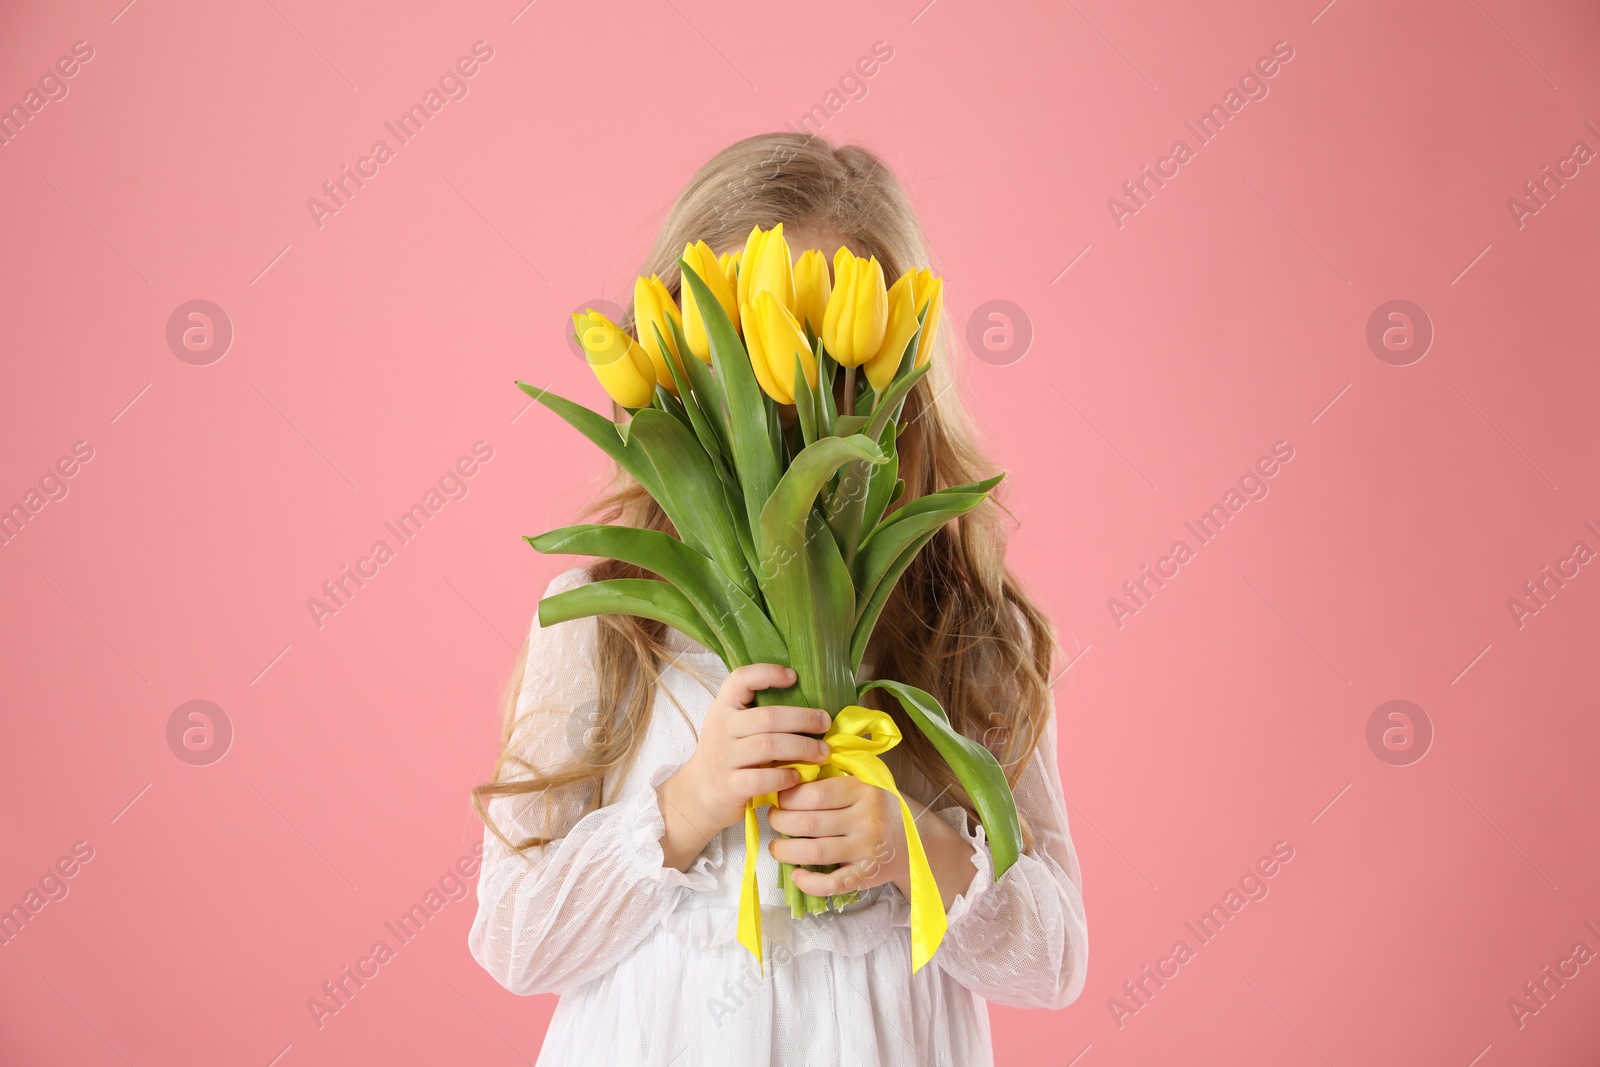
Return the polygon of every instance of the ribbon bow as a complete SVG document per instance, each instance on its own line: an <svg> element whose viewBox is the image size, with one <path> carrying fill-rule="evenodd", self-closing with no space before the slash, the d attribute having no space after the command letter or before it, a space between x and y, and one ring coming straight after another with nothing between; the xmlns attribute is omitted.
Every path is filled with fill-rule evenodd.
<svg viewBox="0 0 1600 1067"><path fill-rule="evenodd" d="M910 920L913 974L932 958L946 931L947 919L940 894L909 808L896 786L892 773L879 756L900 743L901 732L887 713L851 704L835 715L824 738L831 750L829 758L821 764L797 763L783 765L798 770L804 782L847 774L894 794L901 809L908 851L911 889ZM746 856L738 917L738 940L755 955L764 972L757 862L760 834L756 811L759 805L778 805L776 794L770 793L750 798L745 813Z"/></svg>

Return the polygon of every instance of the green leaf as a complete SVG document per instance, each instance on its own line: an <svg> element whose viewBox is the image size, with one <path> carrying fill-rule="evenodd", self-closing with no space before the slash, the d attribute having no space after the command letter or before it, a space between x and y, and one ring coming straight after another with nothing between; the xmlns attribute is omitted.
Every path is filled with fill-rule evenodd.
<svg viewBox="0 0 1600 1067"><path fill-rule="evenodd" d="M886 460L876 443L862 435L822 438L802 451L784 474L762 511L760 521L760 543L765 555L785 546L795 548L793 555L798 556L799 538L805 527L805 517L814 504L817 494L836 470L846 463L857 460L880 463Z"/></svg>
<svg viewBox="0 0 1600 1067"><path fill-rule="evenodd" d="M858 414L838 415L835 421L835 435L843 437L865 432L870 420L869 416ZM873 438L877 435L868 435Z"/></svg>
<svg viewBox="0 0 1600 1067"><path fill-rule="evenodd" d="M931 367L931 362L915 368L905 376L898 379L879 397L866 429L862 430L875 438L884 425L890 421L897 421L907 395L916 382L926 375Z"/></svg>
<svg viewBox="0 0 1600 1067"><path fill-rule="evenodd" d="M641 449L630 443L622 426L586 407L566 399L546 389L531 386L519 380L515 384L526 393L553 411L599 447L633 477L659 502L662 495L660 483L655 470Z"/></svg>
<svg viewBox="0 0 1600 1067"><path fill-rule="evenodd" d="M710 456L723 483L724 504L748 570L753 573L756 565L754 537L743 500L743 488L736 474L730 467L727 420L722 390L708 366L690 353L681 325L669 318L668 323L680 353L688 353L679 367L669 367L678 383L681 397L685 390L680 373L687 377L694 404L702 417L694 428L702 446ZM753 582L743 581L740 587L759 602L761 594ZM704 427L710 427L709 439ZM691 420L695 412L690 409Z"/></svg>
<svg viewBox="0 0 1600 1067"><path fill-rule="evenodd" d="M651 409L641 410L630 423L629 438L641 447L655 469L663 493L658 499L681 540L710 557L730 580L751 595L756 591L734 527L740 518L729 512L728 499L711 459L690 430L673 417Z"/></svg>
<svg viewBox="0 0 1600 1067"><path fill-rule="evenodd" d="M1000 481L998 476L981 482L948 488L907 503L872 531L863 543L853 568L857 591L857 616L851 643L850 660L853 668L858 669L875 626L899 578L925 544L948 522L982 503L989 489Z"/></svg>
<svg viewBox="0 0 1600 1067"><path fill-rule="evenodd" d="M770 444L774 455L778 458L780 471L785 469L791 457L789 445L785 439L781 422L775 401L763 394L763 400L767 416L767 425Z"/></svg>
<svg viewBox="0 0 1600 1067"><path fill-rule="evenodd" d="M868 423L865 433L875 437L883 454L889 458L889 462L876 466L861 462L854 462L842 468L828 498L826 515L847 566L853 566L865 530L869 530L882 514L888 488L898 477L898 455L894 448L897 427L891 422L879 425L875 420ZM879 485L875 495L873 485ZM877 511L871 510L876 503Z"/></svg>
<svg viewBox="0 0 1600 1067"><path fill-rule="evenodd" d="M723 492L725 509L735 534L749 574L754 574L758 561L753 532L745 522L746 509L743 502L742 489L734 478L723 483ZM754 582L741 579L739 584L758 604L762 601L759 587Z"/></svg>
<svg viewBox="0 0 1600 1067"><path fill-rule="evenodd" d="M859 671L867 645L895 584L921 548L935 531L928 531L906 548L897 556L870 590L858 589L856 617L849 653L852 669Z"/></svg>
<svg viewBox="0 0 1600 1067"><path fill-rule="evenodd" d="M654 404L655 409L671 415L686 427L692 431L693 427L684 405L680 400L659 384L655 387Z"/></svg>
<svg viewBox="0 0 1600 1067"><path fill-rule="evenodd" d="M819 339L815 350L818 361L819 386L817 391L818 399L818 437L835 435L835 420L837 416L833 394L833 385L838 365L826 351Z"/></svg>
<svg viewBox="0 0 1600 1067"><path fill-rule="evenodd" d="M705 324L712 358L712 370L722 391L728 422L728 440L733 466L741 482L749 527L755 530L763 506L778 482L780 450L774 448L767 420L767 408L751 367L748 355L733 325L705 283L685 261L680 259L682 282L690 287Z"/></svg>
<svg viewBox="0 0 1600 1067"><path fill-rule="evenodd" d="M798 419L801 427L803 444L808 446L816 440L818 435L817 416L817 400L815 390L811 387L807 378L799 354L794 353L794 375L792 385Z"/></svg>
<svg viewBox="0 0 1600 1067"><path fill-rule="evenodd" d="M854 676L846 661L855 608L855 590L839 549L815 504L817 494L841 465L857 460L884 460L876 445L858 434L848 438L824 437L801 451L785 473L761 513L758 543L762 562L756 573L778 630L784 638L803 693L817 706L834 713L846 704L854 691Z"/></svg>
<svg viewBox="0 0 1600 1067"><path fill-rule="evenodd" d="M948 522L980 504L984 498L980 493L944 497L936 508L931 508L905 520L887 524L875 531L863 545L852 569L856 577L859 604L864 604L873 600L885 575L893 569L907 548L913 545L920 546ZM921 502L920 500L907 505L901 511Z"/></svg>
<svg viewBox="0 0 1600 1067"><path fill-rule="evenodd" d="M896 681L880 680L867 683L859 690L862 696L871 689L880 688L895 696L911 720L947 762L969 796L985 830L985 836L993 861L994 877L997 882L1022 853L1022 835L1015 799L998 760L986 747L956 730L939 702L923 690Z"/></svg>
<svg viewBox="0 0 1600 1067"><path fill-rule="evenodd" d="M703 411L700 397L695 393L687 375L686 367L680 366L679 359L672 358L668 349L667 366L677 391L675 399L687 418L687 422L712 460L720 475L726 479L733 477L726 469L724 462L723 444L707 415ZM656 324L652 323L652 328L659 344L666 350L666 342ZM688 358L689 362L699 362L691 354Z"/></svg>
<svg viewBox="0 0 1600 1067"><path fill-rule="evenodd" d="M869 472L867 490L861 517L861 528L868 531L874 529L883 518L886 508L894 500L893 490L896 485L903 484L898 477L898 455L896 447L897 424L889 421L883 429L882 435L878 438L880 449L889 458L888 462L873 467Z"/></svg>
<svg viewBox="0 0 1600 1067"><path fill-rule="evenodd" d="M819 511L807 511L805 531L799 539L797 557L781 553L769 559L761 574L773 622L781 634L788 653L788 663L797 673L796 693L767 690L757 696L757 704L794 704L799 702L835 713L853 701L856 674L848 665L848 647L854 610L854 592L849 572Z"/></svg>
<svg viewBox="0 0 1600 1067"><path fill-rule="evenodd" d="M907 527L917 531L936 528L976 507L1006 476L1002 473L981 481L948 487L909 502L874 526L862 543L862 559L877 543L893 538L902 546L916 535L905 533Z"/></svg>
<svg viewBox="0 0 1600 1067"><path fill-rule="evenodd" d="M718 437L720 453L725 456L731 455L729 444L727 415L723 393L708 364L702 362L691 353L681 324L668 318L668 325L681 358L681 369L689 380L694 396L702 412Z"/></svg>
<svg viewBox="0 0 1600 1067"><path fill-rule="evenodd" d="M699 616L687 598L667 582L645 579L610 579L586 584L544 598L539 602L538 615L541 628L573 619L604 614L629 615L658 621L677 629L726 660L728 653Z"/></svg>
<svg viewBox="0 0 1600 1067"><path fill-rule="evenodd" d="M553 530L526 540L541 553L605 557L638 566L670 582L693 606L704 623L717 637L731 659L724 662L730 669L747 663L779 661L760 658L784 651L781 638L762 610L722 575L710 558L661 531L597 524L582 524Z"/></svg>

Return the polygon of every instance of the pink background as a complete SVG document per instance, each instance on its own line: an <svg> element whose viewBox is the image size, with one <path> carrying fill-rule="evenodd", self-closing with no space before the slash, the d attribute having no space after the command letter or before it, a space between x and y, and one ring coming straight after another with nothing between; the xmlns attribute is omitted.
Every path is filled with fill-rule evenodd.
<svg viewBox="0 0 1600 1067"><path fill-rule="evenodd" d="M478 840L465 792L491 768L498 691L545 582L562 566L517 539L570 520L603 469L598 453L511 387L519 376L599 406L600 392L561 341L566 311L583 300L623 300L668 202L702 160L739 137L796 122L881 40L894 54L821 131L880 151L906 183L928 227L955 334L986 300L1011 300L1032 322L1032 348L963 357L962 388L1010 477L1014 565L1061 628L1061 763L1083 870L1092 946L1086 993L1062 1013L994 1010L996 1055L1005 1064L1581 1064L1600 1050L1600 964L1589 962L1520 1027L1506 1002L1583 942L1600 952L1600 874L1593 781L1600 568L1588 564L1520 628L1506 601L1600 526L1594 302L1600 167L1588 164L1520 227L1506 202L1581 139L1600 150L1599 14L1576 0L1178 4L821 3L779 12L709 0L600 4L181 3L9 4L0 29L0 103L16 103L80 39L94 55L0 153L6 211L0 505L18 503L81 440L94 455L0 552L7 625L0 904L10 908L81 840L94 856L0 953L0 1063L512 1064L534 1060L555 999L507 995L467 955L471 900L452 902L320 1030L305 1005ZM494 52L455 100L320 229L305 204L480 39ZM469 486L320 629L305 604L480 440L494 449ZM1119 229L1106 205L1279 40L1294 49L1267 88ZM1106 605L1279 440L1295 450L1269 486L1121 627ZM1123 991L1279 840L1295 858L1140 1009ZM1421 362L1392 366L1367 347L1368 316L1392 298L1420 304L1437 335ZM167 347L168 316L193 298L220 304L236 334L220 362L190 366ZM165 733L175 708L197 698L221 707L235 734L223 760L199 767L177 759ZM1392 766L1368 746L1368 718L1393 698L1419 705L1435 735L1421 761Z"/></svg>

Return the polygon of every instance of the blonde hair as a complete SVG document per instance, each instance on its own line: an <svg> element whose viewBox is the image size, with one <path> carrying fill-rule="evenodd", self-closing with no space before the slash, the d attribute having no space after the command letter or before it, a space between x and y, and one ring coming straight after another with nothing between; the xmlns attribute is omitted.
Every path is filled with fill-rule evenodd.
<svg viewBox="0 0 1600 1067"><path fill-rule="evenodd" d="M1014 784L1039 744L1048 710L1054 632L1005 565L1006 529L1001 506L992 500L939 531L905 571L881 618L866 654L877 675L917 686L939 699L956 727L992 750ZM687 243L702 239L715 250L740 247L752 227L823 228L839 233L856 256L876 256L890 280L929 261L923 233L901 184L876 156L859 146L837 146L806 134L774 133L747 138L722 151L700 168L672 206L640 274L658 274L676 299L680 281L679 257ZM474 807L489 828L519 852L547 844L568 829L546 825L545 832L517 842L507 841L485 811L485 798L497 796L580 796L579 812L603 805L606 775L627 773L641 744L667 654L664 625L633 616L598 616L596 739L583 756L556 768L535 768L515 753L516 708L526 650L506 685L501 752L492 781L473 790ZM898 439L904 503L944 487L978 480L996 472L974 442L973 426L953 386L951 327L945 320L937 331L931 369L909 394L902 417L907 426ZM863 702L894 714L905 735L899 751L929 785L976 817L970 800L944 761L890 699L874 691ZM618 469L609 491L585 510L595 521L670 531L664 512L633 479ZM593 580L645 575L639 568L601 559L586 568Z"/></svg>

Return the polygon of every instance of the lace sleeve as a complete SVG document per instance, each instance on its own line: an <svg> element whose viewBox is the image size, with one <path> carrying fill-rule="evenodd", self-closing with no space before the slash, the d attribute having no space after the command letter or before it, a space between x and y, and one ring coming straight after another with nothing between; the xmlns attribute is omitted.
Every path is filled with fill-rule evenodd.
<svg viewBox="0 0 1600 1067"><path fill-rule="evenodd" d="M519 854L486 828L476 916L468 936L472 956L505 988L519 994L567 991L600 976L626 957L687 893L714 888L715 842L686 873L664 866L660 839L665 830L655 788L677 768L661 765L610 804L584 814L585 796L533 793L493 798L486 807L492 820L513 842L535 834L557 839ZM511 749L540 774L583 757L583 732L590 727L598 691L594 650L598 626L594 619L579 619L541 629L535 617L516 712ZM556 577L546 595L582 584L587 575L577 568ZM510 762L502 780L533 777L533 771Z"/></svg>
<svg viewBox="0 0 1600 1067"><path fill-rule="evenodd" d="M947 935L932 961L962 985L990 1001L1008 1006L1057 1009L1069 1004L1078 997L1086 981L1088 942L1079 865L1068 831L1064 797L1057 765L1055 708L1052 695L1042 739L1014 790L1018 808L1035 833L1034 850L1020 857L996 884L992 860L981 824L969 828L965 810L957 805L936 812L974 846L975 875L969 886L951 905Z"/></svg>

